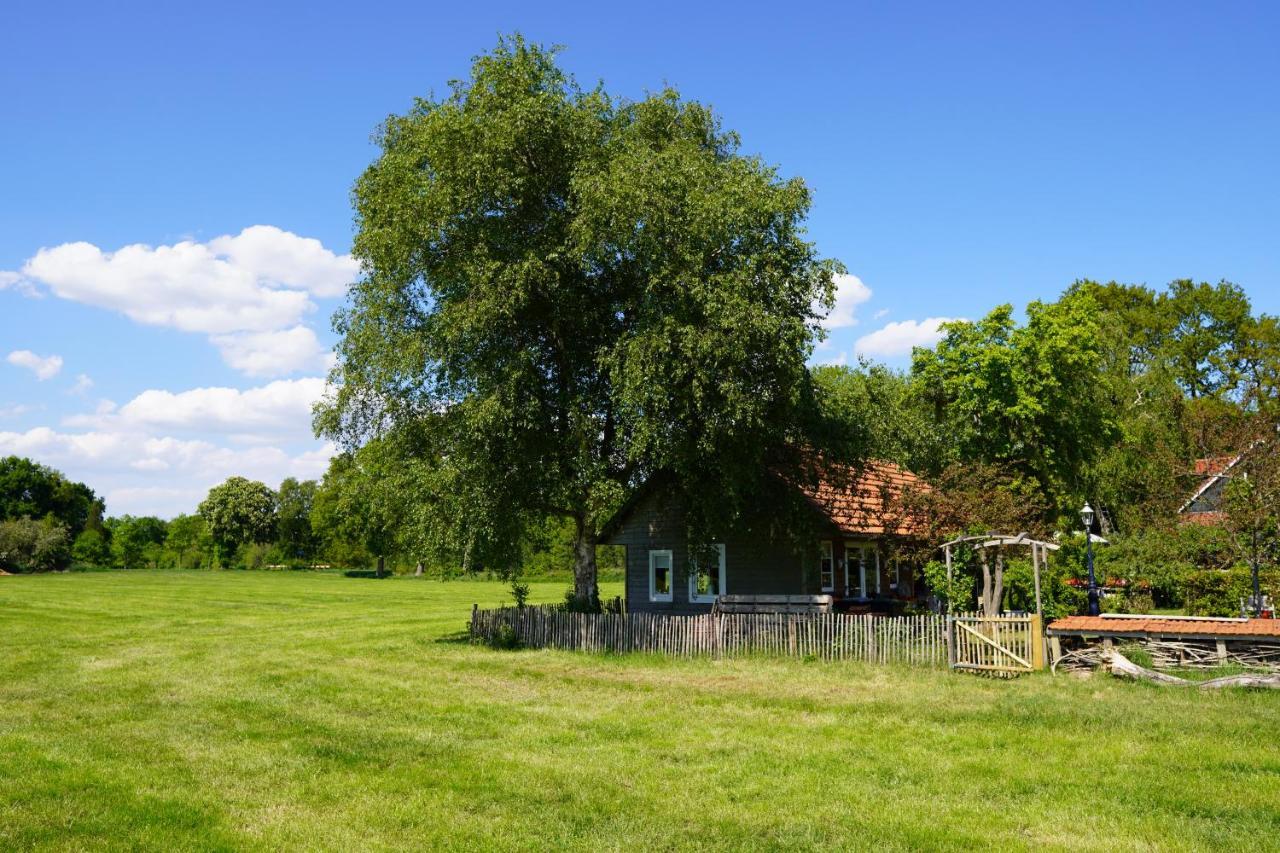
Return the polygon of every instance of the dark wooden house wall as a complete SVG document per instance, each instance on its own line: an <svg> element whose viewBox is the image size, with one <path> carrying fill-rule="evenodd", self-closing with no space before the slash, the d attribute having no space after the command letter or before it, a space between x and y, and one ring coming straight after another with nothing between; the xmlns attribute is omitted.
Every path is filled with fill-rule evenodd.
<svg viewBox="0 0 1280 853"><path fill-rule="evenodd" d="M655 490L633 506L606 543L626 546L626 576L625 593L628 609L632 611L704 612L710 609L710 604L691 602L689 598L689 557L683 517L679 507ZM731 532L715 541L725 546L726 592L731 594L816 593L818 585L816 555L800 553L790 542L774 541L757 531ZM671 550L674 570L672 602L652 602L649 598L649 554L651 550Z"/></svg>

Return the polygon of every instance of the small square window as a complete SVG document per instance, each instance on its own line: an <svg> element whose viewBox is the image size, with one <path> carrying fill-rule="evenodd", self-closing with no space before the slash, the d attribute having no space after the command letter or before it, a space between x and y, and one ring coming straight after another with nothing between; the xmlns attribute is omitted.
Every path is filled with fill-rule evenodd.
<svg viewBox="0 0 1280 853"><path fill-rule="evenodd" d="M669 602L673 601L672 590L672 570L673 562L671 550L651 550L649 554L649 585L650 601Z"/></svg>

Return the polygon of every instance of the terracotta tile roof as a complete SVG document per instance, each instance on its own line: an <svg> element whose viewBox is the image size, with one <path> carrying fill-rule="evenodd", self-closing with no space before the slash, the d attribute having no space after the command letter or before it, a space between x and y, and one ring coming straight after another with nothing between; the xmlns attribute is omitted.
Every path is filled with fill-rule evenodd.
<svg viewBox="0 0 1280 853"><path fill-rule="evenodd" d="M1180 619L1176 617L1111 617L1071 616L1056 620L1048 625L1049 630L1061 631L1133 634L1140 633L1163 635L1236 636L1255 636L1280 638L1280 620L1251 618L1246 621L1215 621L1188 619Z"/></svg>
<svg viewBox="0 0 1280 853"><path fill-rule="evenodd" d="M895 505L907 489L928 489L927 485L911 472L892 462L873 460L858 468L845 469L842 476L834 471L831 477L823 477L816 488L801 487L807 498L844 533L911 536L923 533L923 525L904 515L901 507Z"/></svg>
<svg viewBox="0 0 1280 853"><path fill-rule="evenodd" d="M1225 513L1220 511L1189 512L1183 512L1179 518L1179 523L1206 526L1212 526L1222 524L1226 518Z"/></svg>
<svg viewBox="0 0 1280 853"><path fill-rule="evenodd" d="M1220 456L1197 459L1194 463L1194 475L1204 477L1221 473L1233 463L1237 457L1235 456Z"/></svg>

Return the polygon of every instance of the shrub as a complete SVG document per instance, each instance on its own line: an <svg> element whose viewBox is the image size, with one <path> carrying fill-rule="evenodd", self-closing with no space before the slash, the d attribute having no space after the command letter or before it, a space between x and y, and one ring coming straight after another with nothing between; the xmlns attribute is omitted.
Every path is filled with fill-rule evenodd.
<svg viewBox="0 0 1280 853"><path fill-rule="evenodd" d="M492 648L499 650L518 650L522 645L517 633L513 627L503 623L494 633L489 640L488 645Z"/></svg>
<svg viewBox="0 0 1280 853"><path fill-rule="evenodd" d="M513 578L510 585L511 589L511 593L517 607L523 608L526 604L530 593L530 586L526 583L520 583L518 579Z"/></svg>
<svg viewBox="0 0 1280 853"><path fill-rule="evenodd" d="M1252 581L1250 568L1238 566L1226 570L1207 569L1190 572L1185 576L1183 585L1186 611L1191 615L1210 616L1239 616L1241 600L1252 594ZM1260 572L1260 584L1263 594L1274 598L1280 590L1280 572L1274 569L1267 569Z"/></svg>
<svg viewBox="0 0 1280 853"><path fill-rule="evenodd" d="M0 569L11 572L40 572L66 568L71 560L70 538L67 526L51 518L36 521L28 518L0 521Z"/></svg>

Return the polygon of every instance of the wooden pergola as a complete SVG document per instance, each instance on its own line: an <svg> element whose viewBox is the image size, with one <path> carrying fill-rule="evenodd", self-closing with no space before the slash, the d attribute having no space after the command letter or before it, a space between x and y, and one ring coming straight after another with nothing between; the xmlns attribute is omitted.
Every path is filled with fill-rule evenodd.
<svg viewBox="0 0 1280 853"><path fill-rule="evenodd" d="M1037 615L1042 616L1040 573L1041 566L1045 565L1047 551L1058 551L1059 545L1030 538L1025 531L1016 535L991 533L972 536L963 536L945 543L942 547L944 551L948 583L949 587L953 577L952 548L961 545L969 545L977 549L985 549L991 547L1030 547L1033 568L1036 611Z"/></svg>

